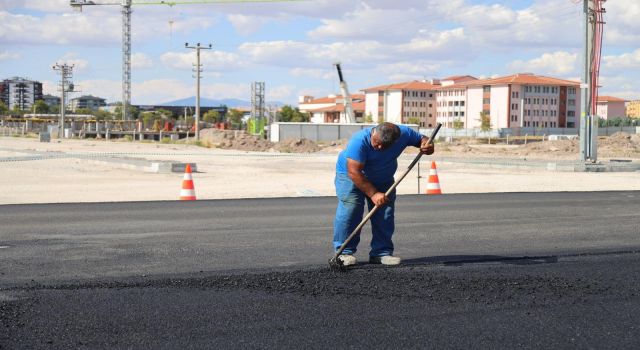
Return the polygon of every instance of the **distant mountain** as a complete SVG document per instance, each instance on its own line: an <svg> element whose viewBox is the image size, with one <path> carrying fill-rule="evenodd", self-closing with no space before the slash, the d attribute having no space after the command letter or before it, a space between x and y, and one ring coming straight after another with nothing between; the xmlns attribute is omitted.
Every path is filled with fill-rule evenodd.
<svg viewBox="0 0 640 350"><path fill-rule="evenodd" d="M217 107L223 105L225 105L230 108L249 107L251 106L251 102L237 99L212 99L200 97L200 107ZM160 104L160 106L195 106L196 100L195 96L185 98ZM284 103L276 101L274 102L267 102L267 106L275 105L279 107L284 106Z"/></svg>
<svg viewBox="0 0 640 350"><path fill-rule="evenodd" d="M200 106L207 107L217 107L223 105L230 107L250 107L251 105L250 101L245 101L237 99L212 99L200 97ZM173 101L167 102L160 104L160 106L195 106L196 100L195 96L185 98Z"/></svg>

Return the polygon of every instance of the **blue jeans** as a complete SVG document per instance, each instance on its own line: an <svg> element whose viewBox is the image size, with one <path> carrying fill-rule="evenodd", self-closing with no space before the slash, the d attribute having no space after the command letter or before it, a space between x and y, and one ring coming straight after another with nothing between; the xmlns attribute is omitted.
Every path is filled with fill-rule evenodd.
<svg viewBox="0 0 640 350"><path fill-rule="evenodd" d="M336 251L362 220L364 211L364 201L366 200L370 211L374 206L373 202L361 191L356 187L347 174L337 173L334 181L338 200L338 204L334 221L334 229L333 246ZM392 255L394 248L392 240L392 236L394 232L394 212L396 195L394 190L389 196L389 203L378 209L375 214L371 217L370 221L372 228L372 235L370 256L379 256ZM342 254L353 254L357 251L357 246L360 240L360 234L357 234L349 243ZM378 191L385 192L393 185L393 178L390 182L379 184L374 183Z"/></svg>

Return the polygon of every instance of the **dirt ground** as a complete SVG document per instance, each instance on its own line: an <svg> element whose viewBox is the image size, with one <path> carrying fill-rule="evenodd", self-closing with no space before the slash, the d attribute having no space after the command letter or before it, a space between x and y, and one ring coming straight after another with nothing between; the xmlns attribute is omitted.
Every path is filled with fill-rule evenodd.
<svg viewBox="0 0 640 350"><path fill-rule="evenodd" d="M124 167L120 164L96 161L107 158L132 159L143 162L160 161L197 163L197 171L193 175L197 199L258 198L312 196L335 196L333 183L337 153L346 146L346 140L326 143L315 143L308 140L289 140L276 144L243 133L231 131L219 132L203 131L202 145L178 143L110 141L90 139L76 139L54 140L48 143L39 142L36 138L0 137L0 204L169 200L178 200L183 177L183 173L151 173ZM488 144L474 140L456 140L452 142L438 142L434 156L422 157L419 176L417 166L397 188L399 194L423 194L426 188L427 172L432 160L436 160L440 184L444 194L465 193L640 190L640 174L636 172L594 173L557 172L540 169L489 168L467 162L476 158L491 158L498 162L515 158L558 160L578 160L578 145L576 141L548 141L532 142L525 145ZM639 135L617 134L600 141L599 158L627 158L638 162L639 154ZM399 160L399 172L404 172L418 150L411 148Z"/></svg>
<svg viewBox="0 0 640 350"><path fill-rule="evenodd" d="M533 140L524 144L519 140L520 144L508 144L503 140L499 143L492 143L488 140L467 138L461 138L448 142L440 142L437 146L438 154L442 155L466 157L513 158L546 159L568 160L576 159L580 148L578 140L559 140L549 141ZM328 153L339 152L346 146L347 140L317 143L306 139L289 139L275 144L258 136L250 135L242 131L235 131L211 129L203 129L200 134L201 141L207 147L245 151L296 153L312 153L317 152ZM598 156L604 158L619 158L640 159L640 134L631 135L623 132L619 132L611 136L600 138L598 142Z"/></svg>

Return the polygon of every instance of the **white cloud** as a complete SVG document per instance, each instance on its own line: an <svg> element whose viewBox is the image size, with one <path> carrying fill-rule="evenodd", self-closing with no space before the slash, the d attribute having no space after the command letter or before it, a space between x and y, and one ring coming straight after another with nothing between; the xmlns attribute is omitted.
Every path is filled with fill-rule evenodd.
<svg viewBox="0 0 640 350"><path fill-rule="evenodd" d="M397 46L397 50L401 57L408 58L404 55L411 55L412 58L424 57L435 58L449 58L458 54L458 59L468 55L464 53L470 53L470 42L467 37L463 28L457 28L451 30L431 32L426 33L425 37L416 38L405 44L401 44Z"/></svg>
<svg viewBox="0 0 640 350"><path fill-rule="evenodd" d="M365 69L377 64L402 62L414 59L422 62L424 57L428 57L433 60L442 59L450 61L452 57L461 61L469 56L469 43L462 28L449 30L430 32L408 42L391 45L387 45L373 40L363 41L336 42L324 44L309 43L298 41L278 41L250 42L239 45L238 54L255 64L262 64L288 68L297 67L291 72L295 75L304 74L304 70L311 72L315 69L331 69L331 63L340 62L352 68Z"/></svg>
<svg viewBox="0 0 640 350"><path fill-rule="evenodd" d="M6 9L9 10L17 8L22 8L47 12L70 12L71 10L68 0L48 0L44 1L40 0L3 0L0 3L0 10Z"/></svg>
<svg viewBox="0 0 640 350"><path fill-rule="evenodd" d="M637 46L638 41L640 41L640 21L637 20L640 18L640 3L637 1L607 1L604 6L607 12L603 15L606 23L604 27L604 45L628 45Z"/></svg>
<svg viewBox="0 0 640 350"><path fill-rule="evenodd" d="M94 46L120 42L120 18L107 16L97 19L86 16L72 14L54 15L47 15L40 17L0 12L0 44L6 44L51 45L49 44L68 45L77 44Z"/></svg>
<svg viewBox="0 0 640 350"><path fill-rule="evenodd" d="M50 65L52 66L55 64L62 64L73 65L73 72L81 72L86 71L89 67L89 63L87 60L77 57L77 53L73 52L70 52L65 54Z"/></svg>
<svg viewBox="0 0 640 350"><path fill-rule="evenodd" d="M91 95L107 99L107 103L121 101L121 82L112 80L102 79L97 80L81 80L75 82L76 90L79 90L81 95ZM54 95L59 95L59 92L55 92ZM43 87L46 91L46 87Z"/></svg>
<svg viewBox="0 0 640 350"><path fill-rule="evenodd" d="M512 62L507 66L510 71L515 72L532 72L538 74L560 75L563 76L574 73L578 70L578 54L561 51L557 51L550 53L545 53L541 56L527 61L517 60Z"/></svg>
<svg viewBox="0 0 640 350"><path fill-rule="evenodd" d="M636 49L636 50L630 53L626 53L619 55L611 55L603 56L602 61L604 68L608 70L615 70L636 69L640 69L640 49Z"/></svg>
<svg viewBox="0 0 640 350"><path fill-rule="evenodd" d="M6 51L0 51L0 61L11 60L16 60L22 57L21 56L21 55L17 53Z"/></svg>
<svg viewBox="0 0 640 350"><path fill-rule="evenodd" d="M287 85L281 85L273 87L265 86L265 99L268 101L276 101L285 99L289 99L292 95L294 91L294 87Z"/></svg>
<svg viewBox="0 0 640 350"><path fill-rule="evenodd" d="M411 8L403 7L399 9L379 8L375 8L362 1L360 7L351 12L347 12L341 19L322 19L322 25L308 33L309 37L317 40L327 38L333 38L367 40L375 40L380 41L401 38L406 38L419 29L424 19L424 14ZM397 19L402 17L402 23L395 23L388 19Z"/></svg>
<svg viewBox="0 0 640 350"><path fill-rule="evenodd" d="M290 74L295 77L311 77L309 78L328 80L334 79L337 74L335 68L330 70L331 69L324 69L316 68L318 69L310 68L294 68L289 70Z"/></svg>
<svg viewBox="0 0 640 350"><path fill-rule="evenodd" d="M599 95L608 95L631 100L640 98L640 89L637 84L637 80L633 77L616 75L617 76L601 75L600 82L601 87L599 90Z"/></svg>
<svg viewBox="0 0 640 350"><path fill-rule="evenodd" d="M407 81L429 79L435 76L441 70L441 65L423 61L413 61L409 62L402 62L387 64L382 64L377 67L376 71L385 76L390 81Z"/></svg>
<svg viewBox="0 0 640 350"><path fill-rule="evenodd" d="M131 55L131 65L132 69L148 69L153 67L154 66L153 61L149 56L143 53L136 53Z"/></svg>
<svg viewBox="0 0 640 350"><path fill-rule="evenodd" d="M268 22L268 19L263 17L257 16L250 16L239 14L232 14L227 16L228 20L232 23L236 31L243 35L249 35L254 33L258 31L264 24Z"/></svg>
<svg viewBox="0 0 640 350"><path fill-rule="evenodd" d="M228 71L240 69L246 65L244 61L239 55L222 51L208 50L201 50L201 57L200 62L203 66L202 69L209 72L213 71L217 72L224 71ZM196 62L196 55L192 50L185 52L167 52L161 55L160 60L166 67L183 70L189 70L193 69Z"/></svg>
<svg viewBox="0 0 640 350"><path fill-rule="evenodd" d="M119 6L90 6L80 13L73 12L65 0L64 5L57 5L56 9L61 6L65 11L51 10L42 15L24 15L0 11L0 44L57 45L102 46L106 45L119 46L122 40L122 16ZM150 10L144 7L145 17L132 16L132 35L134 39L134 44L156 39L163 34L168 37L171 33L189 33L195 31L201 31L213 25L215 21L205 14L191 16L187 19L175 19L163 12ZM173 23L169 24L170 19Z"/></svg>

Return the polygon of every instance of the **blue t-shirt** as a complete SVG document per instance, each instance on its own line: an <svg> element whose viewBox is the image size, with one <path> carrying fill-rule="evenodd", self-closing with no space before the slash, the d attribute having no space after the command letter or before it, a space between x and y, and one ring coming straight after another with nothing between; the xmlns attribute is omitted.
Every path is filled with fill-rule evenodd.
<svg viewBox="0 0 640 350"><path fill-rule="evenodd" d="M393 181L393 176L397 169L397 159L407 146L413 146L418 145L422 137L422 135L410 128L402 125L397 125L400 129L400 136L389 148L382 150L375 150L371 143L371 135L374 127L363 129L353 134L346 148L339 154L336 166L336 173L348 174L347 165L347 157L365 165L363 172L370 182L380 184Z"/></svg>

